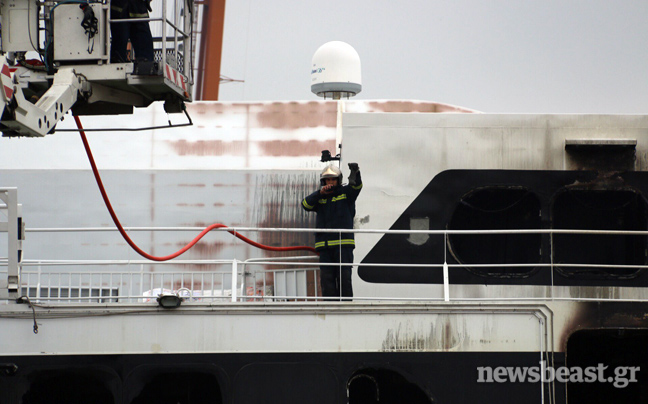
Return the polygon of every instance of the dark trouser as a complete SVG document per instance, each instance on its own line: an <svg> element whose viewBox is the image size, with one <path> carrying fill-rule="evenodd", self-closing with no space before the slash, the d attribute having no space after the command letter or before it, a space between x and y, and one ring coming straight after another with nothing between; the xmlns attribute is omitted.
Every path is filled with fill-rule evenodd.
<svg viewBox="0 0 648 404"><path fill-rule="evenodd" d="M323 297L353 297L352 282L352 266L328 266L320 266L320 278L322 293ZM353 262L353 248L327 248L319 251L320 255L320 263L329 263L336 264ZM350 299L341 299L344 300L352 300Z"/></svg>
<svg viewBox="0 0 648 404"><path fill-rule="evenodd" d="M111 45L111 60L113 63L128 62L127 51L127 45L129 38L136 56L138 60L146 59L151 62L154 60L153 43L152 36L148 22L120 22L111 24L111 34L112 38ZM111 19L116 19L121 18L119 13L111 9Z"/></svg>

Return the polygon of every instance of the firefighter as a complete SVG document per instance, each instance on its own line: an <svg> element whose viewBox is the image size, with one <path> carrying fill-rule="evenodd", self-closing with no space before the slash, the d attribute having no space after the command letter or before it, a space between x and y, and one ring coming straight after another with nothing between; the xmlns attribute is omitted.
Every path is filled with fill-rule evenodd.
<svg viewBox="0 0 648 404"><path fill-rule="evenodd" d="M353 229L353 222L356 210L355 205L356 200L362 188L362 183L358 163L349 163L350 174L348 185L342 185L342 171L337 167L331 164L323 170L320 176L320 189L305 197L302 202L302 207L307 211L317 213L316 224L317 229ZM353 233L327 233L317 232L315 247L320 255L320 263L337 264L349 264L353 262L353 251L355 244ZM339 266L329 266L321 265L320 270L320 280L323 297L340 297L349 298L353 297L352 282L352 269L351 265Z"/></svg>
<svg viewBox="0 0 648 404"><path fill-rule="evenodd" d="M116 63L122 63L137 60L145 60L150 62L154 62L153 41L152 36L148 21L141 21L137 22L115 22L111 23L111 32L112 36L111 49L111 62ZM149 0L111 0L110 20L142 18L149 18L149 11L152 11ZM129 38L136 57L128 57L127 46Z"/></svg>

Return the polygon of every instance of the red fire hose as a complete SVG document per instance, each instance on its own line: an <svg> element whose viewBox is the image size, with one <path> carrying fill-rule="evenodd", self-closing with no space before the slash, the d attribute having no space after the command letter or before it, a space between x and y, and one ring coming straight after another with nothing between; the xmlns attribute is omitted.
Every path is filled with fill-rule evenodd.
<svg viewBox="0 0 648 404"><path fill-rule="evenodd" d="M118 218L113 209L105 190L86 137L85 132L80 121L79 117L75 115L74 118L77 126L96 180L98 186L106 206L115 224L125 241L140 255L150 260L157 261L166 261L178 257L187 251L192 247L204 236L212 230L218 228L227 228L228 226L218 223L213 224L207 227L197 236L183 248L172 254L160 257L151 255L140 249L130 238L122 226ZM296 251L300 250L309 251L317 254L313 247L304 246L282 247L273 247L264 245L249 239L232 230L233 231L227 231L247 243L261 249L271 251Z"/></svg>

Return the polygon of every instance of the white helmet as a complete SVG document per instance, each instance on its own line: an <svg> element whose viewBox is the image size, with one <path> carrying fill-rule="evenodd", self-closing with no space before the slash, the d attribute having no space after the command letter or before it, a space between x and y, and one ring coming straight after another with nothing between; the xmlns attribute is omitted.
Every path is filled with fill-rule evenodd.
<svg viewBox="0 0 648 404"><path fill-rule="evenodd" d="M321 172L320 179L321 185L325 185L325 179L328 178L338 178L338 185L341 185L343 176L341 171L337 166L333 165L329 165Z"/></svg>

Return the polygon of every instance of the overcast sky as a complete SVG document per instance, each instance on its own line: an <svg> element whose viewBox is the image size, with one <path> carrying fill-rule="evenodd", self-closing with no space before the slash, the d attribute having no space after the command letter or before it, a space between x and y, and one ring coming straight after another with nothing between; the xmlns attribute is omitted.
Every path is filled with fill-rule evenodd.
<svg viewBox="0 0 648 404"><path fill-rule="evenodd" d="M313 54L324 43L334 40L346 41L358 51L362 62L362 90L357 99L415 99L442 102L489 112L586 113L648 113L648 0L347 0L227 0L221 74L246 82L221 85L221 101L292 100L318 100L310 91L310 67Z"/></svg>

